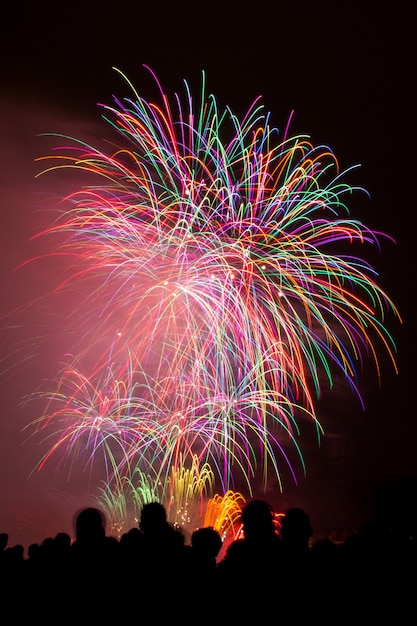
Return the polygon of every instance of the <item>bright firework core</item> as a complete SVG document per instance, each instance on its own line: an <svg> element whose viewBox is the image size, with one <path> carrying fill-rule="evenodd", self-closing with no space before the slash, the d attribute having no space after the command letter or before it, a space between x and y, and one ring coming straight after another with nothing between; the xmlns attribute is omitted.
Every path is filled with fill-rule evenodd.
<svg viewBox="0 0 417 626"><path fill-rule="evenodd" d="M374 269L354 252L365 243L378 245L380 235L350 216L344 198L361 189L348 186L332 151L326 146L314 147L306 136L282 137L256 100L240 122L228 108L220 110L213 95L206 97L203 72L200 107L196 107L187 84L184 103L176 93L172 105L159 84L161 105L146 101L132 89L132 97L100 107L115 136L106 153L75 138L53 135L65 143L40 161L47 164L41 174L69 167L85 175L87 184L63 199L57 221L38 235L62 243L50 253L69 257L67 273L51 297L76 286L88 294L65 322L78 330L69 336L65 355L51 384L29 397L42 403L42 415L27 426L31 437L39 436L50 445L38 464L41 470L56 457L60 464L98 465L105 470L102 482L95 486L97 498L115 527L121 528L130 511L135 520L143 504L156 499L166 505L171 521L182 526L211 525L227 534L244 499L253 496L252 485L259 476L264 486L272 479L282 492L284 474L297 481L298 472L306 472L301 446L302 423L310 422L319 442L324 433L315 410L324 381L331 388L334 371L342 375L359 399L358 376L363 353L371 354L378 372L377 342L395 366L393 340L382 323L387 310L399 315L393 303L374 281Z"/></svg>

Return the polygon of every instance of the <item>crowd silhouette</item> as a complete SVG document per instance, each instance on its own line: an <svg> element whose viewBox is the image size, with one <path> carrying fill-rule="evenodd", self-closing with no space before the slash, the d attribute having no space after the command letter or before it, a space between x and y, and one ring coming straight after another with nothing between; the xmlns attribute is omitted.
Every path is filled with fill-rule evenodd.
<svg viewBox="0 0 417 626"><path fill-rule="evenodd" d="M266 500L254 499L247 502L241 512L242 535L233 540L220 558L223 542L220 533L210 526L195 529L188 543L182 530L168 521L165 507L159 501L143 505L138 524L117 538L107 533L105 516L97 507L85 507L74 515L75 538L64 532L27 546L27 555L22 544L10 546L7 532L0 533L0 564L3 605L12 599L18 616L55 624L63 619L77 622L91 620L105 624L122 619L139 619L150 607L156 620L182 621L194 611L200 622L257 619L283 618L298 621L315 618L327 623L347 623L353 620L408 622L414 613L416 536L377 524L368 526L347 536L343 541L337 542L328 537L313 540L313 530L309 516L302 508L289 508L278 525L272 509Z"/></svg>

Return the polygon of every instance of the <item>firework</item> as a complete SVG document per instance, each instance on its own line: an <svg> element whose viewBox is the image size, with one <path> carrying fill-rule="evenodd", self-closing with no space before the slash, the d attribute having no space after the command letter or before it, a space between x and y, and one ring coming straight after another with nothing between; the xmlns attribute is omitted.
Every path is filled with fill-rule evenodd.
<svg viewBox="0 0 417 626"><path fill-rule="evenodd" d="M350 218L347 201L353 192L365 190L348 185L331 148L313 145L308 136L280 136L257 98L240 121L228 107L221 109L213 95L206 96L205 73L197 106L186 81L184 99L176 94L170 102L156 78L161 104L146 101L125 77L133 96L100 107L115 136L105 152L76 138L53 135L61 143L50 157L42 157L42 174L69 167L86 176L86 184L64 199L58 220L38 236L59 235L60 246L56 253L72 260L56 292L82 284L90 294L75 310L79 331L70 351L78 356L59 375L58 391L47 391L48 409L31 425L33 434L44 433L53 442L40 467L60 450L64 459L83 453L91 464L100 452L104 457L107 482L123 510L124 487L129 484L137 501L137 488L168 502L174 499L178 515L186 515L188 502L200 498L208 484L210 499L216 482L220 494L234 493L237 479L251 497L254 476L261 473L265 487L271 474L278 488L282 490L282 463L297 482L297 471L305 472L300 423L311 422L319 441L324 433L315 407L324 387L332 387L335 373L340 374L361 401L359 379L364 357L371 358L379 375L379 349L389 356L396 371L394 342L384 323L388 312L399 317L396 307L376 282L376 270L355 252L365 244L379 246L383 235Z"/></svg>
<svg viewBox="0 0 417 626"><path fill-rule="evenodd" d="M245 499L242 494L228 490L224 495L215 494L207 503L203 525L215 528L221 535L223 542L228 535L233 539L237 538L241 528L241 524L240 517L242 509L245 503Z"/></svg>

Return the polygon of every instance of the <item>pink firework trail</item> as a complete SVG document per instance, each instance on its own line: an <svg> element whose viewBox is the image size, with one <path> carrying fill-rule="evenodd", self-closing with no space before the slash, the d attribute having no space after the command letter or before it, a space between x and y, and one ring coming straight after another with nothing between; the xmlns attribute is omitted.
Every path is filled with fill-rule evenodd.
<svg viewBox="0 0 417 626"><path fill-rule="evenodd" d="M300 420L312 422L319 442L323 432L315 407L324 385L331 388L335 372L342 375L361 402L358 380L364 356L371 357L379 377L379 349L388 354L396 371L395 344L384 323L388 311L399 317L396 307L376 282L376 271L354 251L365 244L379 246L384 235L351 218L346 201L354 191L365 192L344 182L348 171L340 171L337 159L327 146L313 146L307 136L280 136L257 98L241 121L227 108L221 111L213 94L207 97L204 72L198 107L186 82L183 100L176 94L170 102L154 75L160 94L160 105L142 99L124 75L133 96L101 108L116 137L104 152L76 138L53 135L65 144L43 160L43 172L70 167L86 175L89 183L65 198L57 221L38 236L58 235L63 244L50 254L68 255L71 262L57 292L78 284L92 285L92 292L74 312L82 331L70 351L77 356L65 364L57 379L56 391L45 391L46 411L29 426L32 435L49 437L52 443L39 467L58 454L62 461L75 456L92 465L100 454L104 457L107 485L123 486L140 476L148 498L154 498L160 483L164 494L173 492L172 469L209 466L223 495L243 480L249 496L254 475L261 471L265 487L272 474L282 491L282 462L297 482L294 455L303 473L305 469L300 442ZM193 498L199 492L193 481Z"/></svg>

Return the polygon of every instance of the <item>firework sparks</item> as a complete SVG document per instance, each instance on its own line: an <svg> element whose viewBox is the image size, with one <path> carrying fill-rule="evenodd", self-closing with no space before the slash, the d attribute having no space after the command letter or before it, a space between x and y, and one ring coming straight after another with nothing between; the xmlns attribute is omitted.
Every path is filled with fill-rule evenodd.
<svg viewBox="0 0 417 626"><path fill-rule="evenodd" d="M52 135L66 142L52 156L41 158L44 173L70 167L85 175L88 183L64 199L59 220L38 236L59 235L62 243L56 253L72 259L56 293L77 284L89 285L91 293L74 312L81 330L70 351L78 357L63 370L56 392L45 391L49 399L47 411L30 425L34 434L45 433L54 441L39 467L61 450L65 458L85 452L91 464L100 450L104 457L109 484L122 495L124 483L151 476L150 493L161 483L165 500L169 491L182 513L208 479L211 495L216 481L222 494L233 492L238 474L250 496L253 476L260 471L265 485L271 472L282 491L281 462L297 482L297 470L287 451L291 446L302 472L306 472L300 442L300 421L310 420L320 441L323 431L315 407L324 385L331 387L335 371L340 373L361 400L358 378L364 354L371 357L379 376L379 345L396 368L394 342L384 323L388 312L400 317L394 304L378 285L374 268L354 252L365 244L378 246L383 235L350 218L346 199L361 189L349 186L333 152L326 146L314 147L307 136L281 136L257 99L241 121L227 108L221 111L213 95L207 96L203 72L200 106L196 106L187 82L183 101L177 94L171 103L159 84L161 105L144 100L129 83L133 96L100 108L117 136L106 153L76 138Z"/></svg>

